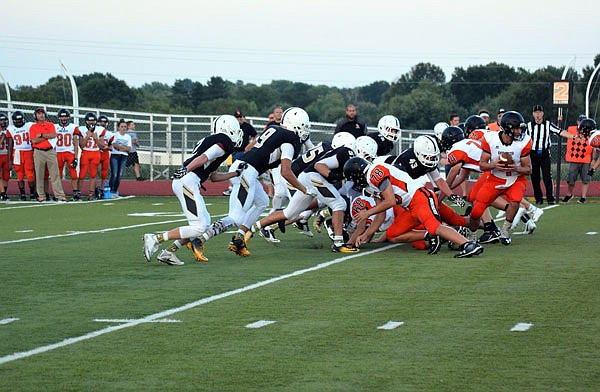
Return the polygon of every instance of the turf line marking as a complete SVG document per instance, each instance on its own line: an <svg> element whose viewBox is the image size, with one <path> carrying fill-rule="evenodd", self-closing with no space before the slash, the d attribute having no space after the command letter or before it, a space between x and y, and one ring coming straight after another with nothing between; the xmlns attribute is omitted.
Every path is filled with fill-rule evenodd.
<svg viewBox="0 0 600 392"><path fill-rule="evenodd" d="M105 334L163 318L212 302L274 283L286 279L302 275L309 272L315 271L362 256L365 256L384 251L400 246L402 244L394 244L366 252L362 252L342 257L319 264L318 265L262 281L243 287L219 294L208 297L174 308L173 308L122 324L108 327L85 334L77 337L69 338L56 343L38 347L34 349L26 351L14 353L0 358L0 365L6 363L25 358L94 338Z"/></svg>
<svg viewBox="0 0 600 392"><path fill-rule="evenodd" d="M128 323L134 321L136 321L136 319L95 319L93 320L97 322L116 323ZM181 321L182 320L166 319L158 319L160 320L145 321L143 322L152 323L180 323Z"/></svg>
<svg viewBox="0 0 600 392"><path fill-rule="evenodd" d="M0 241L0 245L10 244L17 243L41 240L48 239L52 239L62 237L66 237L78 235L91 234L102 233L121 230L125 230L129 229L163 224L180 222L187 221L187 219L180 219L176 220L172 220L146 223L142 224L125 226L110 228L96 230L86 231L71 231L67 233L61 234L57 234L39 237L19 239L18 240ZM226 216L226 214L221 214L217 215L213 215L213 217L217 217Z"/></svg>
<svg viewBox="0 0 600 392"><path fill-rule="evenodd" d="M103 198L98 200L88 201L76 201L65 203L52 202L48 202L40 203L36 201L30 202L25 202L15 201L15 203L34 203L32 204L15 206L5 207L0 210L5 210L27 208L34 208L55 206L66 205L75 205L91 203L99 203L106 202ZM133 195L129 196L125 196L114 199L111 199L111 201L121 200L125 200L130 199L136 197Z"/></svg>
<svg viewBox="0 0 600 392"><path fill-rule="evenodd" d="M378 327L377 328L377 329L384 330L392 330L405 324L404 323L403 321L388 321L388 322Z"/></svg>
<svg viewBox="0 0 600 392"><path fill-rule="evenodd" d="M590 235L595 235L599 233L597 232L588 232L585 234Z"/></svg>
<svg viewBox="0 0 600 392"><path fill-rule="evenodd" d="M535 324L531 323L518 323L509 330L512 332L523 332L528 330Z"/></svg>
<svg viewBox="0 0 600 392"><path fill-rule="evenodd" d="M540 208L541 207L537 207L544 211L547 210L552 209L560 206L557 204L554 205L550 205L546 207ZM493 219L494 222L498 222L504 220L505 220L505 215L501 216L503 217ZM526 213L528 212L526 211L525 211Z"/></svg>
<svg viewBox="0 0 600 392"><path fill-rule="evenodd" d="M5 319L1 319L0 321L0 325L3 325L8 324L12 322L17 321L20 319L18 318L9 318Z"/></svg>
<svg viewBox="0 0 600 392"><path fill-rule="evenodd" d="M244 327L247 328L252 329L256 329L272 324L276 323L276 321L266 320L260 320L253 323L248 324Z"/></svg>

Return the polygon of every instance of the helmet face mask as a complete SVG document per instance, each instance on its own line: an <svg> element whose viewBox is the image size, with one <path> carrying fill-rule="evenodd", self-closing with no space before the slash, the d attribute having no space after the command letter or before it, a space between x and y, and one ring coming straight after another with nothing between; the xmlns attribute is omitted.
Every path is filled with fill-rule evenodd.
<svg viewBox="0 0 600 392"><path fill-rule="evenodd" d="M382 137L386 139L395 143L399 142L401 138L401 130L399 120L394 116L390 115L386 115L381 118L378 123L378 131Z"/></svg>
<svg viewBox="0 0 600 392"><path fill-rule="evenodd" d="M65 126L70 122L70 112L66 109L60 109L57 114L59 122L60 125L64 127Z"/></svg>
<svg viewBox="0 0 600 392"><path fill-rule="evenodd" d="M212 131L213 134L222 133L229 137L236 148L241 147L243 142L243 138L244 134L240 127L239 122L236 118L230 115L224 115L217 117L211 125Z"/></svg>
<svg viewBox="0 0 600 392"><path fill-rule="evenodd" d="M514 111L510 111L503 114L500 123L500 127L503 133L508 136L514 141L521 141L525 137L527 126L521 114Z"/></svg>
<svg viewBox="0 0 600 392"><path fill-rule="evenodd" d="M344 163L343 171L345 179L354 183L355 189L361 189L366 188L368 184L366 178L366 174L370 166L369 162L363 158L359 157L353 157Z"/></svg>
<svg viewBox="0 0 600 392"><path fill-rule="evenodd" d="M0 113L0 128L5 129L3 128L7 128L9 121L8 116L4 113Z"/></svg>
<svg viewBox="0 0 600 392"><path fill-rule="evenodd" d="M333 150L340 147L346 147L350 149L354 152L356 147L356 138L351 134L347 132L339 132L333 136L331 144Z"/></svg>
<svg viewBox="0 0 600 392"><path fill-rule="evenodd" d="M355 151L358 156L370 161L377 157L377 151L378 147L376 141L372 138L368 136L361 136L356 139L355 147Z"/></svg>
<svg viewBox="0 0 600 392"><path fill-rule="evenodd" d="M281 120L281 125L285 128L296 133L299 137L301 141L306 141L310 136L310 120L308 115L304 109L297 107L292 107L284 110Z"/></svg>
<svg viewBox="0 0 600 392"><path fill-rule="evenodd" d="M98 125L103 126L101 127L105 127L107 126L109 121L108 117L104 115L100 115L97 120Z"/></svg>
<svg viewBox="0 0 600 392"><path fill-rule="evenodd" d="M24 126L25 124L25 119L24 115L22 111L14 111L12 115L12 120L15 127L20 128Z"/></svg>
<svg viewBox="0 0 600 392"><path fill-rule="evenodd" d="M592 132L596 129L597 125L595 121L593 119L589 118L584 118L586 119L582 119L578 127L578 132L586 138L590 136Z"/></svg>
<svg viewBox="0 0 600 392"><path fill-rule="evenodd" d="M97 122L97 118L95 114L91 112L89 112L84 116L84 120L86 124L87 129L93 132L95 128Z"/></svg>
<svg viewBox="0 0 600 392"><path fill-rule="evenodd" d="M434 168L438 165L440 158L440 152L437 141L432 136L424 135L416 138L413 145L413 149L416 156L419 162L424 166L430 168Z"/></svg>

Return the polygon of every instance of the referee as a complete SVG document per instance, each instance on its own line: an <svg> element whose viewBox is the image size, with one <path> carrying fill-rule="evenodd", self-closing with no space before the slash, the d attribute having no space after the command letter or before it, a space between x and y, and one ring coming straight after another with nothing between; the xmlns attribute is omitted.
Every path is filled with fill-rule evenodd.
<svg viewBox="0 0 600 392"><path fill-rule="evenodd" d="M528 132L532 139L531 160L532 168L531 179L536 205L543 204L543 196L540 183L540 169L546 192L546 200L549 205L555 204L555 199L553 193L553 184L551 170L551 157L550 150L551 144L550 135L555 134L567 138L576 138L576 136L570 134L567 130L562 130L548 120L544 120L544 110L542 105L533 105L533 121L530 121L527 125Z"/></svg>

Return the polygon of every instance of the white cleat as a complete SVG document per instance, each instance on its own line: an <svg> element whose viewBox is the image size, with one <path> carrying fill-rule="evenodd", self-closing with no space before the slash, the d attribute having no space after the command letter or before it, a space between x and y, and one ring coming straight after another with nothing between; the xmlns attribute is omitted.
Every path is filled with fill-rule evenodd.
<svg viewBox="0 0 600 392"><path fill-rule="evenodd" d="M515 230L519 224L526 210L522 207L520 207L514 218L511 226L511 230Z"/></svg>
<svg viewBox="0 0 600 392"><path fill-rule="evenodd" d="M527 221L525 225L525 231L527 234L531 234L536 230L537 226L533 219L531 219Z"/></svg>
<svg viewBox="0 0 600 392"><path fill-rule="evenodd" d="M536 208L536 209L533 213L532 220L537 223L540 218L544 213L544 210L540 208Z"/></svg>
<svg viewBox="0 0 600 392"><path fill-rule="evenodd" d="M500 219L504 218L504 217L506 213L504 210L499 210L497 214L495 219Z"/></svg>
<svg viewBox="0 0 600 392"><path fill-rule="evenodd" d="M149 262L151 262L152 255L158 250L159 244L158 240L155 234L144 234L143 238L144 244L144 249L143 247L145 259Z"/></svg>
<svg viewBox="0 0 600 392"><path fill-rule="evenodd" d="M157 255L157 260L162 263L169 265L178 266L184 265L184 262L177 258L177 256L173 253L165 249L164 248L158 256Z"/></svg>

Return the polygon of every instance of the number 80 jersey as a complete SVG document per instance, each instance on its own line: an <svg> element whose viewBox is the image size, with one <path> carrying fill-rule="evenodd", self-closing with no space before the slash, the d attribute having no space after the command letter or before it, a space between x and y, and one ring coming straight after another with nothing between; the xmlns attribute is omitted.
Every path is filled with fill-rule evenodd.
<svg viewBox="0 0 600 392"><path fill-rule="evenodd" d="M56 152L69 152L74 153L74 135L81 136L80 132L75 125L71 123L64 127L58 124L54 124L55 126L57 138L56 147Z"/></svg>

